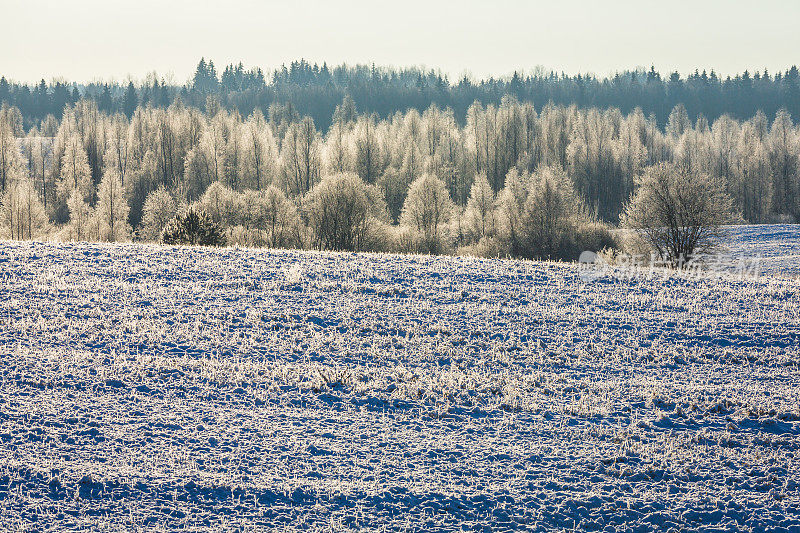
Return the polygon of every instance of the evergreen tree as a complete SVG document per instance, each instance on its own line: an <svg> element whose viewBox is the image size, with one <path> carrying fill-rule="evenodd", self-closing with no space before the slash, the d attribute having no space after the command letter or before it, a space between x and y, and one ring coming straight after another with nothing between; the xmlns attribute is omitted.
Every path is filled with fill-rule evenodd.
<svg viewBox="0 0 800 533"><path fill-rule="evenodd" d="M125 91L123 99L122 108L126 116L130 119L133 115L139 103L138 95L132 81L130 81Z"/></svg>

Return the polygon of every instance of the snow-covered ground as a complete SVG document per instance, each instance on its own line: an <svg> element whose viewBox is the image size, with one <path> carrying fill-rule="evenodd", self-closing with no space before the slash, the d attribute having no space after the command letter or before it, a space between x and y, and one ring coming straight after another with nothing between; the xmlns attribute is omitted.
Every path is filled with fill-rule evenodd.
<svg viewBox="0 0 800 533"><path fill-rule="evenodd" d="M127 529L158 527L168 530L295 529L512 529L571 530L798 531L800 516L800 282L794 278L718 279L678 276L645 280L606 276L584 283L576 265L452 258L173 248L136 245L0 243L0 530Z"/></svg>
<svg viewBox="0 0 800 533"><path fill-rule="evenodd" d="M756 225L732 226L728 229L729 235L723 252L728 254L734 258L757 259L759 274L775 275L793 277L800 277L800 224L783 224L781 225Z"/></svg>

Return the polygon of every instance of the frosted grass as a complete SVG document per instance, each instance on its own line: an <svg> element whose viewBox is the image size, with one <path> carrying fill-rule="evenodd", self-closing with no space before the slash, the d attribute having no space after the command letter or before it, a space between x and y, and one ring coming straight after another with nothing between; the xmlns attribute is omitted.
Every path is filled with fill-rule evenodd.
<svg viewBox="0 0 800 533"><path fill-rule="evenodd" d="M221 249L211 250L134 245L4 243L0 245L0 525L5 529L210 530L307 529L422 529L659 530L795 530L800 527L798 447L800 443L800 285L796 279L765 276L753 280L671 277L643 282L606 277L584 284L575 265L461 258Z"/></svg>

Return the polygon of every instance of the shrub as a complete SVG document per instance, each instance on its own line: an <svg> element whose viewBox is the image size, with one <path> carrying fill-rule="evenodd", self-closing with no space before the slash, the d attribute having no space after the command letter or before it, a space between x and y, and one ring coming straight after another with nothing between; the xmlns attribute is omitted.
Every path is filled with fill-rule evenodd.
<svg viewBox="0 0 800 533"><path fill-rule="evenodd" d="M470 245L459 247L457 251L458 255L465 256L492 258L504 257L507 253L502 241L496 237L483 237L476 243Z"/></svg>
<svg viewBox="0 0 800 533"><path fill-rule="evenodd" d="M575 261L579 259L580 255L583 251L589 251L597 253L604 251L614 250L619 247L616 239L607 225L597 222L585 222L577 226L575 236L575 245L568 258Z"/></svg>
<svg viewBox="0 0 800 533"><path fill-rule="evenodd" d="M355 251L371 249L374 245L371 241L374 236L373 226L386 217L386 209L382 197L376 187L365 184L356 174L344 173L326 177L307 194L304 200L305 213L312 236L314 248L343 251Z"/></svg>
<svg viewBox="0 0 800 533"><path fill-rule="evenodd" d="M176 215L162 232L162 242L166 244L177 245L223 246L226 242L222 228L216 223L203 211L190 207L185 213Z"/></svg>

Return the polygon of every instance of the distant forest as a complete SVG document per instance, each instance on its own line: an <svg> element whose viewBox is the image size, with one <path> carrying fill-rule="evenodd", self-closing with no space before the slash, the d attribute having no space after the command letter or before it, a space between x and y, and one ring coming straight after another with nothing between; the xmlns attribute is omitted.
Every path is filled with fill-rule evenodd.
<svg viewBox="0 0 800 533"><path fill-rule="evenodd" d="M153 74L139 85L110 83L77 84L59 81L29 85L10 82L0 77L0 101L20 110L26 130L39 124L50 113L60 120L65 106L74 104L83 98L95 101L100 111L109 114L123 112L130 118L139 105L166 108L179 98L186 105L205 110L210 97L225 109L249 117L257 107L266 115L273 103L286 106L292 114L311 117L319 129L328 130L335 109L348 94L361 113L377 114L378 118L387 118L395 113L415 109L421 112L433 105L452 109L456 120L461 124L465 123L468 109L476 100L483 105L499 105L504 96L514 96L518 101L532 103L539 112L547 103L584 108L617 108L625 115L637 108L663 128L672 109L682 103L693 124L701 115L711 123L724 114L736 119L748 119L760 111L773 118L780 108L794 116L800 116L800 73L795 65L784 72L746 72L732 77L720 77L713 71L697 71L686 78L675 72L664 76L654 69L623 72L609 78L599 78L592 75L567 75L541 71L523 75L516 73L511 77L476 81L465 78L453 81L438 71L415 68L396 69L364 65L331 67L298 61L267 74L260 68L246 69L242 64L226 66L220 74L213 62L203 59L198 64L193 78L183 86L170 85Z"/></svg>
<svg viewBox="0 0 800 533"><path fill-rule="evenodd" d="M755 223L800 221L800 136L797 68L776 76L747 74L723 81L712 74L664 80L656 71L624 74L610 80L548 75L452 84L443 76L412 69L397 71L362 67L329 69L300 62L274 72L268 84L262 71L229 65L219 77L212 62L201 61L189 85L173 87L154 77L142 85L29 86L0 83L0 238L125 241L173 241L163 228L195 223L189 212L210 217L227 243L251 246L441 253L571 259L581 250L602 249L612 240L607 226L617 225L649 169L667 164L700 180L716 180L728 195L739 220ZM690 204L697 194L684 194Z"/></svg>

